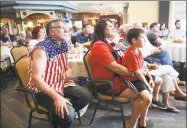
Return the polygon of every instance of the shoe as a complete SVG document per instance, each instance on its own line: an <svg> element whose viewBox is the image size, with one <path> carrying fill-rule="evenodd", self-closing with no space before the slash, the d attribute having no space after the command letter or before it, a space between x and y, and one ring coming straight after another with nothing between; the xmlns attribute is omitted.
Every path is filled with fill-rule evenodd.
<svg viewBox="0 0 187 128"><path fill-rule="evenodd" d="M184 97L174 97L175 100L187 101L187 96L182 96Z"/></svg>
<svg viewBox="0 0 187 128"><path fill-rule="evenodd" d="M173 96L175 95L175 92L174 91L170 91L170 95Z"/></svg>
<svg viewBox="0 0 187 128"><path fill-rule="evenodd" d="M162 109L165 111L175 113L179 113L181 111L173 107L167 107L166 109Z"/></svg>
<svg viewBox="0 0 187 128"><path fill-rule="evenodd" d="M185 85L186 84L185 81L181 81L178 77L176 80L178 85Z"/></svg>
<svg viewBox="0 0 187 128"><path fill-rule="evenodd" d="M152 105L153 107L161 109L165 109L166 107L159 101L155 101L157 100L152 99Z"/></svg>
<svg viewBox="0 0 187 128"><path fill-rule="evenodd" d="M80 117L82 117L84 115L89 105L88 103L85 107L80 110L79 109ZM78 117L77 111L75 114L75 119L79 118Z"/></svg>

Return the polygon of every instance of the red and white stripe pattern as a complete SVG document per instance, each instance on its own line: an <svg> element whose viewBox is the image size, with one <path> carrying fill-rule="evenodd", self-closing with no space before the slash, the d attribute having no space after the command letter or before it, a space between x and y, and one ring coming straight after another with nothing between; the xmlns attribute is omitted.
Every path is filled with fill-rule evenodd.
<svg viewBox="0 0 187 128"><path fill-rule="evenodd" d="M51 58L47 62L46 70L42 76L43 79L51 88L60 93L63 95L64 93L63 94L64 87L70 86L74 84L75 83L71 80L65 83L64 81L65 73L66 69L67 71L67 57L66 53L62 53L62 54L57 55ZM28 87L36 92L36 93L41 91L33 84L32 84L31 80L32 72L32 61L30 58L29 68L28 66L29 74L29 78Z"/></svg>

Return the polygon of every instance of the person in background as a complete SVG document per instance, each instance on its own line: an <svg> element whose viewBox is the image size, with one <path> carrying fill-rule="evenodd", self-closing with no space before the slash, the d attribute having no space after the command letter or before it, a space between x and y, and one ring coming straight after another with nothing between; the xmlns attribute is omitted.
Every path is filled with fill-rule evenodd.
<svg viewBox="0 0 187 128"><path fill-rule="evenodd" d="M32 38L29 43L28 46L28 50L31 51L37 43L44 40L46 33L45 28L44 28L40 26L37 26L33 29L32 34Z"/></svg>
<svg viewBox="0 0 187 128"><path fill-rule="evenodd" d="M185 31L181 29L181 24L180 20L176 20L175 23L175 30L174 28L171 32L170 38L173 40L174 40L175 43L179 43L184 41L186 37L186 35Z"/></svg>
<svg viewBox="0 0 187 128"><path fill-rule="evenodd" d="M68 52L68 46L64 38L65 36L65 23L61 20L53 20L48 22L46 26L46 30L47 36L44 40L35 45L34 49L28 54L30 61L28 69L29 71L29 78L28 87L36 92L36 99L38 104L42 106L52 113L56 115L54 121L53 119L53 124L57 124L61 127L58 128L70 128L72 121L75 117L75 110L80 112L81 117L87 109L88 105L92 101L92 96L90 92L86 89L74 83L73 79L72 81L73 75L72 70L68 66L67 54ZM83 114L79 111L84 110ZM67 97L70 101L66 99Z"/></svg>
<svg viewBox="0 0 187 128"><path fill-rule="evenodd" d="M28 41L32 39L32 31L30 27L28 27L26 31L26 40Z"/></svg>
<svg viewBox="0 0 187 128"><path fill-rule="evenodd" d="M1 40L1 46L16 46L17 44L17 40L15 35L11 35L9 32L8 28L7 28L3 26L1 29L2 29L2 34L0 38Z"/></svg>
<svg viewBox="0 0 187 128"><path fill-rule="evenodd" d="M120 26L118 31L121 38L120 39L118 44L122 51L125 52L130 46L130 45L127 40L127 33L129 30L130 29L134 27L130 24L125 24Z"/></svg>
<svg viewBox="0 0 187 128"><path fill-rule="evenodd" d="M70 33L71 37L71 41L74 46L76 45L76 36L80 33L77 27L75 26L74 25L71 29Z"/></svg>
<svg viewBox="0 0 187 128"><path fill-rule="evenodd" d="M165 24L163 22L160 26L160 29L158 34L160 38L167 39L169 34L169 31L165 28Z"/></svg>
<svg viewBox="0 0 187 128"><path fill-rule="evenodd" d="M92 37L92 34L90 32L90 25L88 24L84 24L82 30L82 32L77 35L76 38L76 42L80 43L80 44L91 41Z"/></svg>
<svg viewBox="0 0 187 128"><path fill-rule="evenodd" d="M169 96L171 91L174 92L174 99L177 100L186 101L186 95L179 87L177 83L176 78L178 77L179 73L172 67L168 65L163 65L153 64L147 63L145 60L145 63L150 71L150 74L155 75L153 76L160 77L162 80L162 84L160 90L162 94L162 100L163 108L159 108L162 110L169 112L175 113L179 113L179 110L177 108L173 107L169 104Z"/></svg>

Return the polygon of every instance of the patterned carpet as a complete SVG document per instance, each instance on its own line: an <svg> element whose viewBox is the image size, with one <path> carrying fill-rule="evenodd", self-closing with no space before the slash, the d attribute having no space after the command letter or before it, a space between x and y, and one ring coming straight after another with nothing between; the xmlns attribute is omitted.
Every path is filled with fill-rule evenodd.
<svg viewBox="0 0 187 128"><path fill-rule="evenodd" d="M18 82L14 82L13 84L8 84L6 90L1 91L1 128L27 128L28 124L29 110L24 99L24 97L23 93L16 92L15 89L18 85ZM179 114L170 113L156 109L150 109L149 111L148 118L149 118L148 125L151 120L154 124L153 128L186 128L186 102L182 101L175 101L171 96L169 102L174 106L181 110ZM107 111L99 109L96 114L92 127L89 124L95 105L95 100L93 100L93 102L89 107L86 113L81 118L82 122L82 126L78 126L78 120L74 120L71 128L123 128L122 127L121 113L114 111ZM45 122L33 119L32 126L32 128L49 128L49 124ZM124 110L126 118L128 121L130 114L130 104L126 104L128 105L124 105ZM118 107L111 105L107 107L118 109ZM187 87L185 86L179 86L184 89Z"/></svg>

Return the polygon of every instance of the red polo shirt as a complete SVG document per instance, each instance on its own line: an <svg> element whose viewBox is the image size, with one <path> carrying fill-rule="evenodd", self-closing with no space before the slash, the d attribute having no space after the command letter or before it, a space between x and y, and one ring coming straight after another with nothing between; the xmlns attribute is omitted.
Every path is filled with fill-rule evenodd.
<svg viewBox="0 0 187 128"><path fill-rule="evenodd" d="M125 53L124 57L122 59L122 65L126 67L129 71L134 71L138 70L142 69L140 70L144 71L142 70L144 61L143 58L142 54L140 50L138 51L138 55L130 46L130 49L129 47ZM123 78L127 80L134 81L139 79L137 77L129 76L124 76Z"/></svg>
<svg viewBox="0 0 187 128"><path fill-rule="evenodd" d="M113 56L112 54L113 48L108 44L102 41L99 41L95 42L91 49L91 66L92 74L94 79L103 79L111 81L114 85L115 93L119 93L121 91L126 88L126 87L123 81L122 81L117 77L116 76L114 80L114 74L111 70L106 67L107 65L115 61L116 61ZM118 61L117 61L117 63L122 63ZM98 86L101 84L97 85Z"/></svg>

